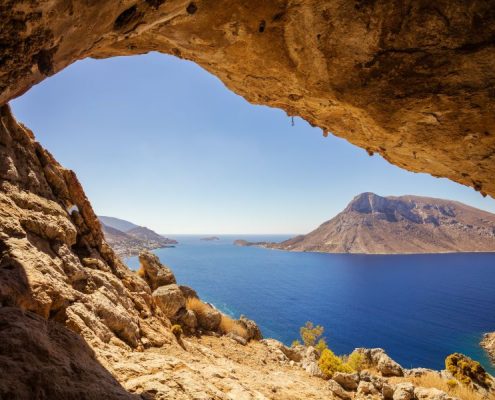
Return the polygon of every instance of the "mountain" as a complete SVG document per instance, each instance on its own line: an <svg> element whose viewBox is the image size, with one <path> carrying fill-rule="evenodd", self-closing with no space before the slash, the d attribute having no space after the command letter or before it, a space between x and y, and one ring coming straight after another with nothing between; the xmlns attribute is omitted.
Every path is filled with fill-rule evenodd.
<svg viewBox="0 0 495 400"><path fill-rule="evenodd" d="M144 250L151 250L166 247L170 247L178 243L176 240L167 238L160 235L148 228L140 226L128 221L112 217L106 217L98 216L106 240L108 243L119 256L125 258L137 255ZM117 227L123 228L118 229Z"/></svg>
<svg viewBox="0 0 495 400"><path fill-rule="evenodd" d="M265 247L294 251L301 251L335 253L370 253L381 254L461 252L495 252L495 215L466 205L459 202L418 196L382 197L372 193L362 193L354 198L342 212L310 233L293 238L278 244L267 244Z"/></svg>
<svg viewBox="0 0 495 400"><path fill-rule="evenodd" d="M98 216L98 218L101 222L107 226L118 230L124 232L126 232L132 229L136 228L140 227L139 226L131 222L121 219L113 217L105 216Z"/></svg>

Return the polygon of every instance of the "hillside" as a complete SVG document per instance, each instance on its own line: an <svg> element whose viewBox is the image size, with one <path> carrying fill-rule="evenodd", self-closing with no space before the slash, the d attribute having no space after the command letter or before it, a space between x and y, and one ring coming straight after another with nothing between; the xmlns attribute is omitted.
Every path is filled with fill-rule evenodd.
<svg viewBox="0 0 495 400"><path fill-rule="evenodd" d="M113 217L107 216L98 216L98 218L101 222L107 226L118 230L124 232L126 232L132 229L139 227L139 226L131 222L121 219Z"/></svg>
<svg viewBox="0 0 495 400"><path fill-rule="evenodd" d="M140 253L141 251L173 246L178 243L176 240L166 238L160 235L148 228L139 226L131 222L116 218L99 216L98 218L100 221L105 238L108 243L119 256L124 258L134 256Z"/></svg>
<svg viewBox="0 0 495 400"><path fill-rule="evenodd" d="M466 252L495 252L495 215L454 201L414 196L382 197L372 193L362 193L354 198L342 212L310 233L293 238L278 244L267 244L266 247L295 251L338 253L367 253L376 254Z"/></svg>

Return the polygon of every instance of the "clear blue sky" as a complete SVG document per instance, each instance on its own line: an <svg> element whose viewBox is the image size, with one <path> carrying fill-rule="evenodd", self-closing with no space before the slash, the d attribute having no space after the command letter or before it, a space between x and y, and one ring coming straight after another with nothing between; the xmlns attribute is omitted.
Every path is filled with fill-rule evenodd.
<svg viewBox="0 0 495 400"><path fill-rule="evenodd" d="M32 129L38 139L63 165L76 171L96 212L101 215L120 217L163 233L305 233L337 214L358 193L369 191L382 195L413 194L452 199L495 212L495 200L481 196L473 190L443 179L407 172L389 164L379 156L369 157L365 151L333 136L323 137L321 131L296 118L294 128L284 111L252 105L226 88L219 80L192 63L160 54L80 61L31 89L28 93L11 103L16 117Z"/></svg>

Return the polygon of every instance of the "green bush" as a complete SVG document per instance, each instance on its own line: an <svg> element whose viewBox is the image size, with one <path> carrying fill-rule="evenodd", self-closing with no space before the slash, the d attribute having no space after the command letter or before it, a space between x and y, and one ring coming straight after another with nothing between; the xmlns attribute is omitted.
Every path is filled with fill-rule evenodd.
<svg viewBox="0 0 495 400"><path fill-rule="evenodd" d="M363 369L365 368L365 361L364 357L362 353L354 352L349 355L349 356L347 360L347 365L353 370L359 372Z"/></svg>
<svg viewBox="0 0 495 400"><path fill-rule="evenodd" d="M320 368L322 372L326 378L331 378L335 372L339 372L350 373L354 372L352 368L348 364L344 363L342 359L334 354L330 349L327 348L322 351L320 358L318 362Z"/></svg>
<svg viewBox="0 0 495 400"><path fill-rule="evenodd" d="M327 344L324 338L320 338L318 342L315 346L315 349L320 356L324 350L328 348Z"/></svg>
<svg viewBox="0 0 495 400"><path fill-rule="evenodd" d="M294 347L301 346L301 342L298 340L294 340L291 345L291 347Z"/></svg>
<svg viewBox="0 0 495 400"><path fill-rule="evenodd" d="M321 338L324 332L324 328L320 325L314 326L313 323L308 321L304 326L300 328L300 336L303 341L304 345L308 347L311 346L315 346L316 344Z"/></svg>
<svg viewBox="0 0 495 400"><path fill-rule="evenodd" d="M484 369L479 363L464 355L459 353L453 353L446 358L445 363L446 369L453 374L456 379L464 384L469 385L473 382L484 387L488 387L491 383L491 379Z"/></svg>

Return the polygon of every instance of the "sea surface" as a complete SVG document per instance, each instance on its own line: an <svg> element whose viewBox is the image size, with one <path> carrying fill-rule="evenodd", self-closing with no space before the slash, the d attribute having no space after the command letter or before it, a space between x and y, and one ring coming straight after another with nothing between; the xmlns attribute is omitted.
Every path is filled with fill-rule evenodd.
<svg viewBox="0 0 495 400"><path fill-rule="evenodd" d="M381 347L404 367L423 367L442 369L446 355L455 352L462 352L481 362L491 373L495 372L479 343L483 332L495 331L495 254L484 253L420 255L366 255L298 253L252 247L239 247L232 244L235 239L274 241L284 240L288 236L248 235L223 236L217 241L202 241L199 236L176 236L180 244L175 247L155 250L161 261L173 270L179 283L193 287L203 300L213 303L217 308L234 317L244 314L259 324L265 337L273 337L289 345L299 335L299 327L308 321L324 326L326 338L330 348L339 354L349 353L356 347ZM132 270L139 267L137 256L125 261Z"/></svg>

